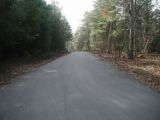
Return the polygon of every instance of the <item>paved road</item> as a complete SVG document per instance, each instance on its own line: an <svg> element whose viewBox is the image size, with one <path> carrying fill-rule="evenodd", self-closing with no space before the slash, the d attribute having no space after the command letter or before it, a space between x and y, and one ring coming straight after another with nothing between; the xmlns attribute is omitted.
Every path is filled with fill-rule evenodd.
<svg viewBox="0 0 160 120"><path fill-rule="evenodd" d="M31 72L27 74L17 78L12 84L0 87L0 120L160 120L160 95L154 91L142 85L136 81L126 73L116 69L111 65L99 60L92 55L88 53L79 52L75 52L68 55L58 59Z"/></svg>

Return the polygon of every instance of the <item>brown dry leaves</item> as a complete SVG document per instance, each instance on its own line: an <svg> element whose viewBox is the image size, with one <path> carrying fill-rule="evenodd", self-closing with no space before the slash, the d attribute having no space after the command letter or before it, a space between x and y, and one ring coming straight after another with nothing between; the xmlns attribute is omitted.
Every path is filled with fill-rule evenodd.
<svg viewBox="0 0 160 120"><path fill-rule="evenodd" d="M149 55L145 56L145 59L137 58L136 58L132 61L125 58L122 59L118 61L116 61L114 55L108 54L101 54L99 55L97 54L95 55L99 57L104 59L102 60L106 60L119 67L119 69L127 71L130 74L146 85L147 85L154 89L159 91L160 93L160 55Z"/></svg>

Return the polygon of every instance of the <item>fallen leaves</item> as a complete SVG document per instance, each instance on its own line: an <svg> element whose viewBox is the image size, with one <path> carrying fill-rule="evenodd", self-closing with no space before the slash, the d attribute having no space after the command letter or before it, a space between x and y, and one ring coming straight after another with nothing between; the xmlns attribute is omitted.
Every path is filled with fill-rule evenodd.
<svg viewBox="0 0 160 120"><path fill-rule="evenodd" d="M123 59L117 61L115 58L115 56L111 54L106 54L107 53L103 54L96 54L96 56L100 57L100 58L113 64L117 66L120 70L124 70L128 72L129 74L133 76L138 80L146 85L147 85L156 90L160 92L160 55L148 55L142 58L137 57L132 61L125 58L121 58Z"/></svg>

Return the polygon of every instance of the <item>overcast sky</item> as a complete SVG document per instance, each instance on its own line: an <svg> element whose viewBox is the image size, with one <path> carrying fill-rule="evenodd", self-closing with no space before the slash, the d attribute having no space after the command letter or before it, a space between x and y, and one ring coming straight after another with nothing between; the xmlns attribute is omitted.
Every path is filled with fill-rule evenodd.
<svg viewBox="0 0 160 120"><path fill-rule="evenodd" d="M75 32L78 27L79 25L80 27L81 21L83 18L84 13L87 11L89 11L93 9L94 0L56 0L59 2L59 6L62 7L62 11L64 15L65 15L69 22L72 28L73 32ZM51 3L52 0L45 0L49 3Z"/></svg>

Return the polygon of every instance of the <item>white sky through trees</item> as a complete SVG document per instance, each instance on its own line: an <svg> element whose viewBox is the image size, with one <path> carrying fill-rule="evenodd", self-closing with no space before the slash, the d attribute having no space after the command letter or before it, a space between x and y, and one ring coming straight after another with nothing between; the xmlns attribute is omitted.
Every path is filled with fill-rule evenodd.
<svg viewBox="0 0 160 120"><path fill-rule="evenodd" d="M55 0L58 1L60 7L62 7L62 11L65 17L66 17L70 24L72 28L72 30L74 33L79 26L80 26L81 22L81 21L83 18L84 13L87 11L89 11L93 9L93 5L95 0ZM54 0L52 0L46 0L47 2L48 3L52 3L50 2Z"/></svg>

